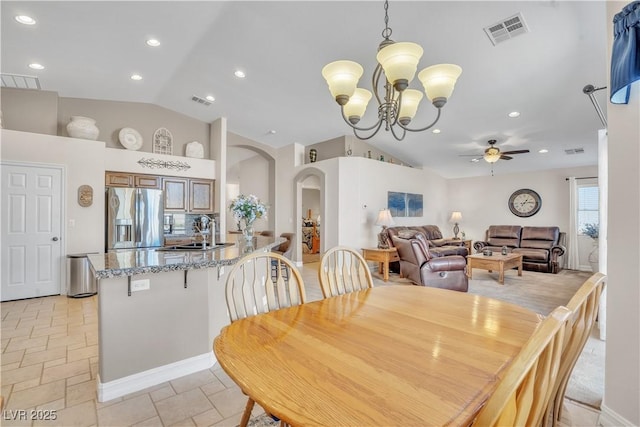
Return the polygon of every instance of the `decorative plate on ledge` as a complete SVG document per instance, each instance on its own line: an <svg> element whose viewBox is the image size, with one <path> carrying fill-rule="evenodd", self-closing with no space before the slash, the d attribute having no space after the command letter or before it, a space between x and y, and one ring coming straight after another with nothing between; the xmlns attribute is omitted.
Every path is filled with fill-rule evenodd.
<svg viewBox="0 0 640 427"><path fill-rule="evenodd" d="M122 128L119 133L119 141L126 149L133 150L138 150L142 147L143 143L143 139L140 133L134 129L130 128Z"/></svg>
<svg viewBox="0 0 640 427"><path fill-rule="evenodd" d="M173 155L172 142L172 134L168 129L164 128L159 128L154 132L153 141L153 153L163 154Z"/></svg>

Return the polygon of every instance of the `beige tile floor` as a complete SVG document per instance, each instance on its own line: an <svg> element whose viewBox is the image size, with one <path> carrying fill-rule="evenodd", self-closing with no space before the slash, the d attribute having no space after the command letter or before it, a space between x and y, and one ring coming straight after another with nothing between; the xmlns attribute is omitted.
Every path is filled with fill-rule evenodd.
<svg viewBox="0 0 640 427"><path fill-rule="evenodd" d="M6 400L0 424L6 426L237 426L247 398L226 374L217 366L107 402L99 403L96 399L96 384L98 345L96 297L74 299L62 295L2 303L0 307L2 332L1 378L1 394ZM566 406L574 426L596 426L599 412L567 401ZM317 279L317 263L303 265L301 269L305 281L308 299L313 301L322 297ZM44 417L55 413L56 420L30 419L34 416ZM262 409L256 404L254 415L262 413ZM376 278L376 285L386 284ZM402 283L402 279L395 278L394 283Z"/></svg>

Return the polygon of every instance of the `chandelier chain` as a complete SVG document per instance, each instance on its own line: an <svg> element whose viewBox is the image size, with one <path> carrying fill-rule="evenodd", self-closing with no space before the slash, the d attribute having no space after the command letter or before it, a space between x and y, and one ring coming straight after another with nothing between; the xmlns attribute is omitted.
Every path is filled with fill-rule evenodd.
<svg viewBox="0 0 640 427"><path fill-rule="evenodd" d="M388 25L389 18L388 13L388 0L385 0L384 11L385 9L385 19L384 17L385 29L382 31L382 35L385 40L389 40L390 37L392 33L392 30Z"/></svg>

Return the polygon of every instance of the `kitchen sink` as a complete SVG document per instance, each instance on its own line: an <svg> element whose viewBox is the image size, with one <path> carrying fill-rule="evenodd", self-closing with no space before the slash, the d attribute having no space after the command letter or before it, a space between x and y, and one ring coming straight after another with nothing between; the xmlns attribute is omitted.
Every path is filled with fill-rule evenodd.
<svg viewBox="0 0 640 427"><path fill-rule="evenodd" d="M195 242L189 244L168 246L157 248L156 251L198 251L213 250L234 245L234 243L218 243L214 245L207 244L205 248L201 242Z"/></svg>

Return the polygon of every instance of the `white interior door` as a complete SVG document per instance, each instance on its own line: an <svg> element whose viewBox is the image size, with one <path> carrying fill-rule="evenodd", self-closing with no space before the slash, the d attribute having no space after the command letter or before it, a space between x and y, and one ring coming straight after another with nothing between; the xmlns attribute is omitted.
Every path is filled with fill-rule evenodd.
<svg viewBox="0 0 640 427"><path fill-rule="evenodd" d="M53 167L42 167L31 165L0 164L2 194L0 203L1 241L1 290L0 299L4 301L50 295L60 294L61 284L62 247L61 243L62 193L62 169Z"/></svg>

